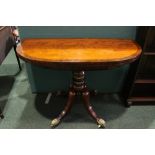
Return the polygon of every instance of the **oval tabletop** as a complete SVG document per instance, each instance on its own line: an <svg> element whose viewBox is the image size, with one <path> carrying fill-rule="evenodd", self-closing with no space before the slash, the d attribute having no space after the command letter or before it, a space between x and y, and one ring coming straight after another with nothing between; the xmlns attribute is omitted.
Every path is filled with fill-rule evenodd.
<svg viewBox="0 0 155 155"><path fill-rule="evenodd" d="M56 69L83 70L102 69L106 69L125 64L133 62L134 60L138 58L141 52L141 48L140 47L135 41L126 39L87 39L74 39L76 38L68 39L40 39L34 38L36 39L25 39L22 43L17 46L17 54L18 54L20 58L24 59L26 61L47 67L56 68Z"/></svg>

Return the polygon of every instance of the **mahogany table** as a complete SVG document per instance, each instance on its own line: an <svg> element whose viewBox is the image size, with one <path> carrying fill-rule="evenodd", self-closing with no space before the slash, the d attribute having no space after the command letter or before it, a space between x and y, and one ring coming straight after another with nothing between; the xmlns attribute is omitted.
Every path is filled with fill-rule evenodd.
<svg viewBox="0 0 155 155"><path fill-rule="evenodd" d="M69 39L27 39L22 42L22 44L19 43L17 47L17 52L20 58L24 59L26 61L37 65L54 69L71 70L73 74L72 86L69 89L68 100L64 109L56 118L51 121L51 126L54 127L59 124L62 118L68 113L71 108L71 106L76 95L80 93L82 96L85 105L90 115L94 118L97 123L99 127L105 127L105 121L101 118L97 116L91 105L89 101L90 96L88 95L90 94L85 81L85 70L102 70L109 69L133 62L135 60L140 56L141 50L140 46L136 42L132 40L122 39L85 39L79 39L71 38Z"/></svg>

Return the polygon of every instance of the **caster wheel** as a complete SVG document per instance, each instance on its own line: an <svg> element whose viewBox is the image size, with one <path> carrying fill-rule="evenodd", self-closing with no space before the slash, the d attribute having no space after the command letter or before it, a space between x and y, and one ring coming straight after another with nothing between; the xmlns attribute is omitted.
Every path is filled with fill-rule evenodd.
<svg viewBox="0 0 155 155"><path fill-rule="evenodd" d="M105 128L106 124L104 120L103 119L99 119L97 120L98 126L98 128Z"/></svg>
<svg viewBox="0 0 155 155"><path fill-rule="evenodd" d="M56 127L60 122L60 120L56 118L52 120L51 123L51 127Z"/></svg>

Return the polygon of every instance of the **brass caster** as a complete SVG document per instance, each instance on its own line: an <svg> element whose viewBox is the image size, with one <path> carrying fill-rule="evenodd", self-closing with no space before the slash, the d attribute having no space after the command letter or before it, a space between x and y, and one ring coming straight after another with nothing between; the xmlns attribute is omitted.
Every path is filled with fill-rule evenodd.
<svg viewBox="0 0 155 155"><path fill-rule="evenodd" d="M51 127L55 127L56 126L60 123L60 119L56 118L52 120L51 123Z"/></svg>
<svg viewBox="0 0 155 155"><path fill-rule="evenodd" d="M98 126L98 128L105 128L105 124L106 124L104 120L103 119L99 119L97 120Z"/></svg>

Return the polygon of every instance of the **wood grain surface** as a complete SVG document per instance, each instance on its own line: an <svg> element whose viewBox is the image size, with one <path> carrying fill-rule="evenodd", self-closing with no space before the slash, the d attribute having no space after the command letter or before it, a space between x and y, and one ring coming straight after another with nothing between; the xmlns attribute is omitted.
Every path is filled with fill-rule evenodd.
<svg viewBox="0 0 155 155"><path fill-rule="evenodd" d="M107 63L119 63L124 62L128 63L133 60L134 60L139 56L141 52L141 48L140 47L136 42L132 40L122 39L79 39L72 38L68 39L38 39L34 38L36 39L25 39L22 43L22 44L17 47L17 52L20 57L26 60L31 62L42 63L47 64L44 66L46 66L53 63L60 64L60 63L65 64L73 64L71 65L78 64L85 64L89 65L89 63L93 64L96 63L104 65Z"/></svg>

